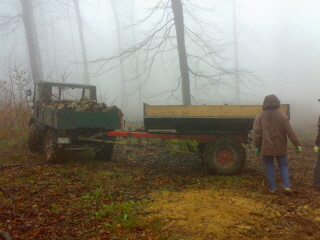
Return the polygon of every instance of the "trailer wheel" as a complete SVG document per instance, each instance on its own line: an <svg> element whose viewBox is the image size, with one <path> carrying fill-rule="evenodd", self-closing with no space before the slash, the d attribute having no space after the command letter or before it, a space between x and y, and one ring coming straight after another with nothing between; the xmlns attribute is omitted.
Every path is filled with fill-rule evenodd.
<svg viewBox="0 0 320 240"><path fill-rule="evenodd" d="M224 139L211 143L207 143L205 150L205 157L211 171L218 174L229 175L234 174L238 172L243 168L245 164L246 154L245 149L242 144L234 140L230 139Z"/></svg>
<svg viewBox="0 0 320 240"><path fill-rule="evenodd" d="M48 163L56 163L62 160L63 154L64 154L64 150L63 149L58 147L58 145L55 141L55 135L54 130L50 129L48 129L45 134L44 139L44 145L43 150L45 157L45 162Z"/></svg>
<svg viewBox="0 0 320 240"><path fill-rule="evenodd" d="M114 144L110 143L105 143L104 145L100 147L95 150L95 157L97 160L110 161L112 157L114 150Z"/></svg>
<svg viewBox="0 0 320 240"><path fill-rule="evenodd" d="M36 130L35 123L31 123L29 126L28 133L28 146L30 151L33 152L41 152L41 144L39 139L38 141L38 138Z"/></svg>

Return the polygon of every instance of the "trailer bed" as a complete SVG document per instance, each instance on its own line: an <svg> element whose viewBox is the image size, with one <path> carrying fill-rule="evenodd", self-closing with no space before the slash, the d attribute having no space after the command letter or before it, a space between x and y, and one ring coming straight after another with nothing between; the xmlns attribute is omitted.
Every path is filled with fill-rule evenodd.
<svg viewBox="0 0 320 240"><path fill-rule="evenodd" d="M179 105L152 105L144 104L144 125L146 130L174 130L179 133L184 134L216 134L221 135L226 134L228 135L233 134L238 135L247 134L253 127L254 118L262 111L262 105L189 105L185 106ZM279 110L285 113L289 116L290 108L290 104L282 104Z"/></svg>

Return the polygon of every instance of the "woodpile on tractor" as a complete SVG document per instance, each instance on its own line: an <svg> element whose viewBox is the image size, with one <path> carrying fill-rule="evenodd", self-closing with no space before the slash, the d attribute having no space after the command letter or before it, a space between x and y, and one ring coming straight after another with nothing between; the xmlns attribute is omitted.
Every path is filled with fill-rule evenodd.
<svg viewBox="0 0 320 240"><path fill-rule="evenodd" d="M61 110L82 111L106 112L114 112L119 111L118 107L114 105L110 107L109 107L104 103L99 103L95 100L89 99L84 97L80 100L69 100L65 99L59 100L53 100L50 104L42 103L43 108L44 107L48 107L49 108Z"/></svg>

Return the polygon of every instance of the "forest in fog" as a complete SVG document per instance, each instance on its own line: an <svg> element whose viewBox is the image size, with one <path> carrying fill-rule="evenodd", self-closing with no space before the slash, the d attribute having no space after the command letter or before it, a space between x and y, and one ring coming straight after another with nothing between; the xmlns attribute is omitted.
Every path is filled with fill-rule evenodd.
<svg viewBox="0 0 320 240"><path fill-rule="evenodd" d="M9 93L3 90L12 88L10 92L16 96L25 97L21 93L28 88L33 88L33 81L51 81L79 83L88 83L98 86L98 101L119 106L130 120L142 120L142 103L155 104L216 105L214 104L261 104L265 95L276 94L282 102L291 105L291 115L293 123L306 122L316 126L316 119L319 113L320 105L317 100L320 96L318 85L320 54L319 12L320 3L311 0L303 1L269 1L235 0L223 1L117 0L104 1L72 0L1 0L0 5L0 62L1 99L7 98ZM26 82L21 86L22 79Z"/></svg>
<svg viewBox="0 0 320 240"><path fill-rule="evenodd" d="M319 168L318 120L320 113L320 1L311 0L0 0L0 239L77 239L100 240L104 239L151 240L188 239L268 239L273 240L320 239L320 193L317 179ZM272 94L276 95L282 104L278 112L270 111L258 117L265 97ZM270 99L265 110L270 110L276 101ZM274 166L271 155L278 155ZM292 129L286 118L282 112L289 116Z"/></svg>

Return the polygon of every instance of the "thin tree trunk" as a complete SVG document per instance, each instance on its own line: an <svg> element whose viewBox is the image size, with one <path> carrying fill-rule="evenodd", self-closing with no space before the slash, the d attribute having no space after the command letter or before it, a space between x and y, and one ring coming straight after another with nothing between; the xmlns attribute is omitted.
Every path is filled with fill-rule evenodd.
<svg viewBox="0 0 320 240"><path fill-rule="evenodd" d="M84 69L84 74L85 82L86 84L90 83L89 73L88 66L86 49L85 44L83 33L82 22L80 13L79 2L78 0L73 0L76 10L77 19L79 34L81 46L82 54Z"/></svg>
<svg viewBox="0 0 320 240"><path fill-rule="evenodd" d="M233 28L234 46L234 52L235 70L235 79L236 83L235 90L235 97L234 101L236 104L240 104L241 99L240 98L240 78L239 74L238 55L238 42L237 29L236 10L235 4L235 0L232 1L233 7Z"/></svg>
<svg viewBox="0 0 320 240"><path fill-rule="evenodd" d="M72 45L73 49L73 55L75 64L77 62L77 58L75 45L76 45L75 43L73 29L71 24L71 20L70 16L69 11L67 11L67 15L68 19L69 27L71 38ZM77 63L76 65L76 76L78 80L79 78L79 68Z"/></svg>
<svg viewBox="0 0 320 240"><path fill-rule="evenodd" d="M142 95L142 90L140 74L139 69L138 60L138 56L137 58L135 54L134 60L135 64L135 74L137 77L139 89L138 87L138 109L139 113L143 113ZM131 10L131 21L132 29L133 43L134 47L136 45L136 41L135 28L133 18L133 11L134 1L132 1Z"/></svg>
<svg viewBox="0 0 320 240"><path fill-rule="evenodd" d="M44 24L43 26L44 36L45 34L44 41L45 46L46 52L45 50L46 57L46 61L48 68L48 69L52 69L51 61L51 57L49 49L51 48L49 48L48 39L49 35L48 24ZM45 19L44 15L44 11L41 11L41 15L43 19ZM51 22L52 24L52 21Z"/></svg>
<svg viewBox="0 0 320 240"><path fill-rule="evenodd" d="M26 35L28 47L29 56L33 80L36 83L43 81L43 73L40 50L38 41L36 28L33 17L33 12L32 1L30 0L22 0L19 2L21 2L23 13L23 20L25 28Z"/></svg>
<svg viewBox="0 0 320 240"><path fill-rule="evenodd" d="M57 82L59 79L57 64L56 48L55 39L54 29L53 26L54 26L53 24L53 20L51 17L51 27L52 39L53 45L54 61L54 66L56 77Z"/></svg>
<svg viewBox="0 0 320 240"><path fill-rule="evenodd" d="M121 63L120 66L120 71L121 89L121 107L123 110L126 105L127 107L127 97L126 86L124 68L123 63ZM112 7L115 19L116 25L116 29L118 41L118 47L119 55L122 51L121 39L120 32L120 26L118 17L117 4L116 6L118 0L111 0Z"/></svg>
<svg viewBox="0 0 320 240"><path fill-rule="evenodd" d="M41 75L41 79L44 80L43 77L43 70L42 59L41 55L40 48L39 40L36 28L36 25L34 20L33 13L32 1L30 1L31 11L31 20L33 28L33 33L35 45L35 49L37 58L38 68Z"/></svg>
<svg viewBox="0 0 320 240"><path fill-rule="evenodd" d="M189 76L189 69L187 60L185 43L184 28L184 21L182 4L181 0L171 0L172 10L173 10L175 26L176 30L177 42L179 56L180 68L181 75L182 81L182 89L183 105L191 105L190 83Z"/></svg>

